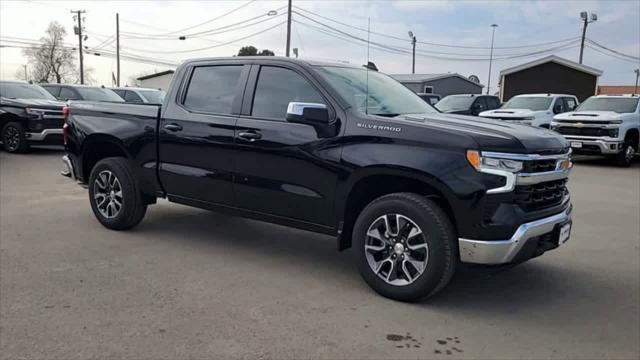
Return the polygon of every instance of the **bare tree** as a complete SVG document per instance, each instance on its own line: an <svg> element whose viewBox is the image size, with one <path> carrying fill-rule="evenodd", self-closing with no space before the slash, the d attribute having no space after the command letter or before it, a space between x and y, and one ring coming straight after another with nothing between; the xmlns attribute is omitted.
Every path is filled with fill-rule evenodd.
<svg viewBox="0 0 640 360"><path fill-rule="evenodd" d="M73 49L64 46L64 39L66 35L66 31L60 23L54 21L50 23L46 31L46 35L40 39L41 45L31 47L23 50L24 55L27 57L31 74L30 78L37 82L53 82L60 83L75 80L78 71L75 65L75 53Z"/></svg>

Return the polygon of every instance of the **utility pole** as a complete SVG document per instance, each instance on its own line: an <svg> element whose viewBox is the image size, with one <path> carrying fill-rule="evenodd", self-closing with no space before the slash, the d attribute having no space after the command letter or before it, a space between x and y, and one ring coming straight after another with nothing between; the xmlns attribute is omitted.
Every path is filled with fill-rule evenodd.
<svg viewBox="0 0 640 360"><path fill-rule="evenodd" d="M640 76L640 69L639 69L634 70L634 71L636 75L635 84L634 94L638 94L638 80Z"/></svg>
<svg viewBox="0 0 640 360"><path fill-rule="evenodd" d="M27 82L29 81L28 76L27 65L25 65L27 64L23 65L24 69L24 73L25 81Z"/></svg>
<svg viewBox="0 0 640 360"><path fill-rule="evenodd" d="M584 44L586 36L586 32L588 24L597 21L597 14L593 13L589 14L585 11L584 11L580 13L580 16L583 21L583 28L581 42L579 58L579 63L582 64L583 60L583 56Z"/></svg>
<svg viewBox="0 0 640 360"><path fill-rule="evenodd" d="M415 52L416 44L417 40L412 31L409 31L408 34L411 39L412 43L413 50L412 65L412 74L415 74Z"/></svg>
<svg viewBox="0 0 640 360"><path fill-rule="evenodd" d="M79 54L80 76L80 84L84 84L83 63L83 49L82 40L83 42L82 33L82 16L85 12L85 10L72 10L71 13L75 13L77 18L77 25L75 31L77 33L79 42Z"/></svg>
<svg viewBox="0 0 640 360"><path fill-rule="evenodd" d="M492 68L493 51L494 45L495 28L499 26L497 24L493 24L491 25L492 29L491 47L490 54L489 69L487 85L487 89L486 94L488 95L490 91L491 74Z"/></svg>
<svg viewBox="0 0 640 360"><path fill-rule="evenodd" d="M291 25L292 5L292 0L288 0L288 11L287 26L287 30L286 51L286 57L290 57L290 50L291 30Z"/></svg>
<svg viewBox="0 0 640 360"><path fill-rule="evenodd" d="M116 13L116 50L117 66L116 73L117 71L116 80L116 86L119 87L120 85L120 51L119 30L119 13Z"/></svg>

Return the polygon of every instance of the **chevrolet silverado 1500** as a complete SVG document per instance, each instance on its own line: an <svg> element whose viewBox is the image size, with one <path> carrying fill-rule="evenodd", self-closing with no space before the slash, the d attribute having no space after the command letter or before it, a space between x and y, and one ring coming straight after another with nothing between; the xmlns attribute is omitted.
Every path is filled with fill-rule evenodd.
<svg viewBox="0 0 640 360"><path fill-rule="evenodd" d="M450 280L459 262L496 265L522 262L563 244L569 237L572 210L566 183L571 166L569 145L561 135L548 130L499 121L439 113L403 85L383 74L363 67L272 57L236 57L185 61L178 69L162 106L71 102L65 129L67 155L63 158L68 175L88 187L90 205L98 221L108 228L119 230L132 228L143 219L147 206L160 198L187 205L224 212L336 236L339 250L353 247L357 265L365 281L381 295L407 302L427 297L442 289Z"/></svg>

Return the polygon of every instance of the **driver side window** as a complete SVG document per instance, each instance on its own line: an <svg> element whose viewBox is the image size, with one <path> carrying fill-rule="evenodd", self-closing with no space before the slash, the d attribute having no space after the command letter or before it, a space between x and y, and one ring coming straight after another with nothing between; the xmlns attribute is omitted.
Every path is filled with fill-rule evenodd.
<svg viewBox="0 0 640 360"><path fill-rule="evenodd" d="M80 99L75 93L73 90L63 87L62 87L60 91L60 93L59 98L66 101L67 100L76 100Z"/></svg>
<svg viewBox="0 0 640 360"><path fill-rule="evenodd" d="M297 73L289 69L271 66L262 66L258 78L254 95L251 116L262 118L267 118L285 121L288 104L291 102L302 102L326 104L318 91L305 79Z"/></svg>

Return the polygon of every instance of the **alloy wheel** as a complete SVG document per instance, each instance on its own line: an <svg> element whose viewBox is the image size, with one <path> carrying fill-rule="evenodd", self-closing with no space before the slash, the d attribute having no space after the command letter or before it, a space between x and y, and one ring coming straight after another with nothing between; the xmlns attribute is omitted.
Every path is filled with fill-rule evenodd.
<svg viewBox="0 0 640 360"><path fill-rule="evenodd" d="M107 218L115 218L119 213L123 204L123 197L121 184L115 174L108 170L104 170L99 173L94 182L93 187L94 199L97 208L101 215Z"/></svg>
<svg viewBox="0 0 640 360"><path fill-rule="evenodd" d="M368 264L375 274L389 284L399 286L404 286L412 283L422 275L428 262L429 250L425 235L417 224L406 216L398 214L386 214L376 219L367 230L365 245L365 253Z"/></svg>
<svg viewBox="0 0 640 360"><path fill-rule="evenodd" d="M629 146L626 147L625 154L625 158L627 162L631 162L635 154L635 149L634 147L629 145Z"/></svg>
<svg viewBox="0 0 640 360"><path fill-rule="evenodd" d="M5 130L3 138L3 142L9 151L14 151L19 148L20 140L20 132L16 127L12 126L8 126Z"/></svg>

